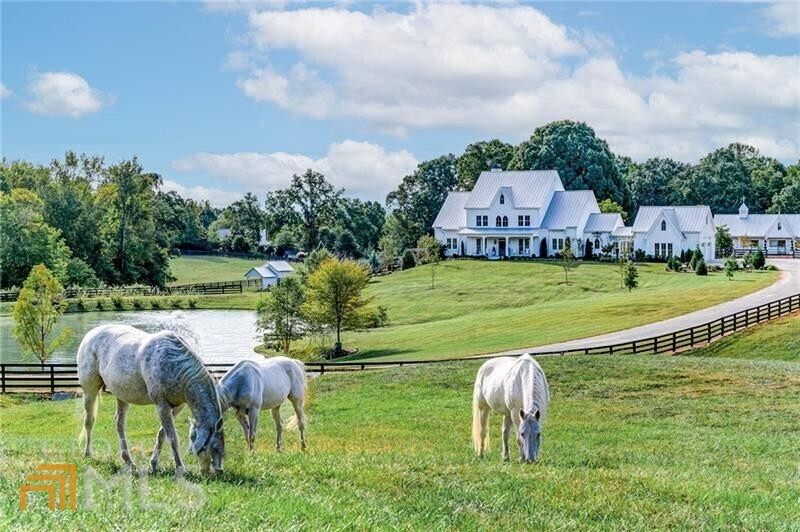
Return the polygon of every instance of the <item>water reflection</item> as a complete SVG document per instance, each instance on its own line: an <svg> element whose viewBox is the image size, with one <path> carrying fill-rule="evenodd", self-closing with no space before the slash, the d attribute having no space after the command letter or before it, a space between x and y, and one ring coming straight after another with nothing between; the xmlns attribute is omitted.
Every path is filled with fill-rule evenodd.
<svg viewBox="0 0 800 532"><path fill-rule="evenodd" d="M252 349L260 343L255 327L256 317L255 312L236 310L178 310L177 311L109 312L73 313L64 315L59 323L59 327L70 327L74 332L73 337L52 357L51 362L74 362L78 345L85 334L95 326L107 323L118 323L127 324L151 332L166 329L172 330L181 335L195 349L205 362L234 362L243 358L261 358ZM11 335L13 321L11 317L0 317L0 362L6 363L23 361L19 346ZM24 362L36 362L28 357Z"/></svg>

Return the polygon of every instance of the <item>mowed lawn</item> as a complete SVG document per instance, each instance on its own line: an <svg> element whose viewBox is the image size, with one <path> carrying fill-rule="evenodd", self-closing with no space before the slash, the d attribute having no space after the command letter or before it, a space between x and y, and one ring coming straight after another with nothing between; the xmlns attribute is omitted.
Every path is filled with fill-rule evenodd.
<svg viewBox="0 0 800 532"><path fill-rule="evenodd" d="M800 312L789 316L756 326L723 339L690 353L695 356L712 357L722 357L777 360L800 361Z"/></svg>
<svg viewBox="0 0 800 532"><path fill-rule="evenodd" d="M374 298L374 304L386 306L390 323L388 327L344 335L347 348L359 348L358 358L414 359L459 357L546 344L601 334L658 321L717 304L760 289L776 281L780 273L771 271L738 273L731 282L721 272L702 277L687 273L667 273L663 264L639 264L639 288L631 292L620 288L620 277L614 264L584 263L570 273L570 285L565 285L563 269L557 263L531 262L448 261L439 266L434 290L430 290L430 266L424 266L373 279L367 293Z"/></svg>
<svg viewBox="0 0 800 532"><path fill-rule="evenodd" d="M171 284L190 284L223 281L236 281L243 280L245 274L250 268L262 265L265 261L261 259L247 259L212 256L182 256L171 259L170 264L171 273L177 279Z"/></svg>
<svg viewBox="0 0 800 532"><path fill-rule="evenodd" d="M470 440L471 391L478 361L469 361L324 376L313 380L308 453L299 453L297 433L287 432L282 455L274 454L274 432L268 415L263 416L255 454L247 454L239 427L230 412L225 418L228 457L222 477L198 478L196 459L188 458L191 485L173 483L170 451L162 453L162 474L132 479L130 494L117 484L93 490L92 503L80 492L77 511L48 512L42 494L33 495L30 511L18 510L18 487L41 461L78 463L81 487L89 483L89 465L106 481L119 469L112 397L104 396L96 429L96 459L83 459L76 438L81 422L82 401L36 402L0 408L0 528L16 530L168 529L244 530L257 529L561 529L599 530L706 529L797 530L800 526L800 490L796 455L800 444L800 365L784 362L661 356L540 357L553 393L538 463L502 462L498 451L500 417L492 417L492 452L481 461L473 456ZM153 407L132 407L129 417L129 434L135 460L145 467L158 423ZM182 450L187 447L188 411L177 417Z"/></svg>

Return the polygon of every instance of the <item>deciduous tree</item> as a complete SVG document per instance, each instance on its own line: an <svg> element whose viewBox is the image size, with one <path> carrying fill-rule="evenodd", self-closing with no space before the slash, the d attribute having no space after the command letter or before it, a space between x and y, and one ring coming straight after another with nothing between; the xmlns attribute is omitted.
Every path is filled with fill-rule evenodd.
<svg viewBox="0 0 800 532"><path fill-rule="evenodd" d="M300 280L296 277L290 276L282 279L277 285L272 287L269 294L260 300L257 307L258 315L258 328L263 332L265 344L271 341L275 341L284 353L289 353L292 341L302 338L304 331L304 322L302 314L302 305L304 301L304 290Z"/></svg>

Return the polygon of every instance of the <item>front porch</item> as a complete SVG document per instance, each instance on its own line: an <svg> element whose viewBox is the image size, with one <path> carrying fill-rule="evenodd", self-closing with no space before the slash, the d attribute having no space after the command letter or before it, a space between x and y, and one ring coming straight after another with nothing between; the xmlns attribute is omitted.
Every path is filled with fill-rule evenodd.
<svg viewBox="0 0 800 532"><path fill-rule="evenodd" d="M517 235L513 236L505 235L485 235L481 236L471 236L466 238L468 255L485 256L489 258L524 257L534 257L538 255L539 238L532 235Z"/></svg>

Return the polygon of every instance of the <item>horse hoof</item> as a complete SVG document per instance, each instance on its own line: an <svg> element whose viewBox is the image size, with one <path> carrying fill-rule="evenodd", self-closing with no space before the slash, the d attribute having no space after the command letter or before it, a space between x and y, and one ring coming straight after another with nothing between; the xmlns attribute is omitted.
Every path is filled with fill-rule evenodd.
<svg viewBox="0 0 800 532"><path fill-rule="evenodd" d="M175 476L176 480L180 480L184 478L186 476L186 472L185 468L181 467L182 468L177 468L175 472Z"/></svg>

